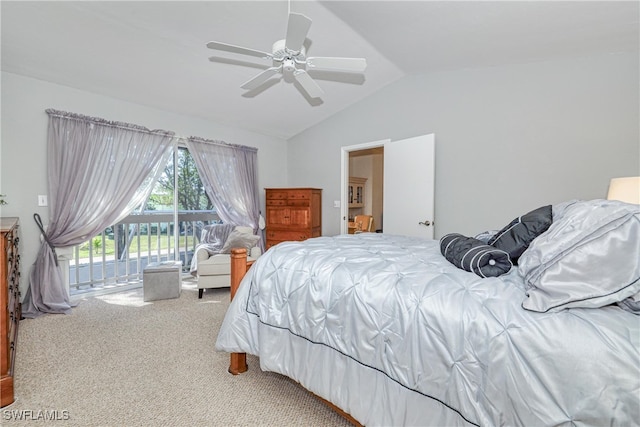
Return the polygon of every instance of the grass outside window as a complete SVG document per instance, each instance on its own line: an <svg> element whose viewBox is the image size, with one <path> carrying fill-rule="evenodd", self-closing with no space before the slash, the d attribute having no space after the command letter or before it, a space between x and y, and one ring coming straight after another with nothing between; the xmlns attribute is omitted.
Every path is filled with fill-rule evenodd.
<svg viewBox="0 0 640 427"><path fill-rule="evenodd" d="M83 243L79 247L79 258L89 258L90 254L90 245L93 250L93 258L103 256L103 249L105 257L114 257L116 250L116 246L115 241L106 237L103 241L102 236L96 236L91 241ZM162 234L159 236L154 234L150 236L141 234L140 237L140 251L145 254L149 249L153 253L158 253L158 244L162 253L166 253L170 244L172 249L174 249L174 235L168 238L166 234ZM129 254L138 254L138 239L135 235L129 243ZM189 236L179 236L179 248L185 248L188 239L190 244L194 239ZM150 239L150 245L147 243Z"/></svg>

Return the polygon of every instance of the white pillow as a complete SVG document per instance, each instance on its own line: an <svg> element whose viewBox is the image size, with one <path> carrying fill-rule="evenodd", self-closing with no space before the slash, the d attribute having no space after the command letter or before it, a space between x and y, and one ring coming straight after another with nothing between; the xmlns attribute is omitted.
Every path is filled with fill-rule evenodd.
<svg viewBox="0 0 640 427"><path fill-rule="evenodd" d="M253 232L253 228L249 226L237 226L233 229L242 233L251 235L255 234Z"/></svg>
<svg viewBox="0 0 640 427"><path fill-rule="evenodd" d="M527 296L522 305L525 309L540 312L555 311L572 307L595 308L615 303L640 292L640 206L615 201L594 200L573 203L565 209L561 218L552 224L546 232L536 238L519 259L519 267L528 288Z"/></svg>
<svg viewBox="0 0 640 427"><path fill-rule="evenodd" d="M230 234L225 242L223 247L221 251L223 253L230 253L232 248L245 248L249 251L255 246L260 238L260 236L252 234L252 229L249 227L236 227ZM247 234L247 228L250 231Z"/></svg>

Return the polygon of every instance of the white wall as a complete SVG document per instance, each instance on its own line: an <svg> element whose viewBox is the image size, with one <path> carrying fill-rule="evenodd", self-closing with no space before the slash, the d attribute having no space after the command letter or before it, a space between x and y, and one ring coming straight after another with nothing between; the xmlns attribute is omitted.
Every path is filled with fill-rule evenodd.
<svg viewBox="0 0 640 427"><path fill-rule="evenodd" d="M340 210L333 207L333 200L340 200L340 147L388 138L399 139L435 132L436 154L435 238L450 232L472 235L487 229L501 228L515 217L539 206L576 198L582 199L605 198L611 177L640 175L639 94L639 58L637 52L477 69L470 69L406 77L388 86L353 106L288 140L289 185L323 188L323 235L334 235L340 232Z"/></svg>
<svg viewBox="0 0 640 427"><path fill-rule="evenodd" d="M152 129L163 129L173 131L180 136L196 136L250 146L258 148L259 188L286 186L286 174L282 173L286 162L287 148L284 140L218 124L204 120L170 113L42 81L2 72L1 83L1 99L0 194L5 194L9 204L1 207L0 216L19 216L21 223L21 289L24 296L28 283L28 274L39 249L39 232L33 219L33 213L39 213L44 222L48 223L48 207L37 207L37 194L48 194L47 175L46 142L48 119L45 109L50 108L113 120L136 124ZM261 192L261 204L264 208L264 192Z"/></svg>

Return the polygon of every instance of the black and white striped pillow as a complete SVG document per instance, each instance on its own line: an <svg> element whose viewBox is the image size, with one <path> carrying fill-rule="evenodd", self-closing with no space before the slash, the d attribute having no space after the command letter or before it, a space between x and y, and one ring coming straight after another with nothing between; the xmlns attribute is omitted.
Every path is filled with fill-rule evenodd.
<svg viewBox="0 0 640 427"><path fill-rule="evenodd" d="M472 237L467 237L457 233L451 233L441 238L440 243L441 253L446 259L457 267L466 271L474 273L483 278L490 277L496 277L506 273L510 270L513 265L510 259L509 253L494 247Z"/></svg>

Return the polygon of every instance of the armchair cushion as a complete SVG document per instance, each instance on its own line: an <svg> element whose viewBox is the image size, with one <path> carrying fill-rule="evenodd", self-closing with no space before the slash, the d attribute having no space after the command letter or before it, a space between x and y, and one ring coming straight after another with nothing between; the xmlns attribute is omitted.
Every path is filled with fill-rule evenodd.
<svg viewBox="0 0 640 427"><path fill-rule="evenodd" d="M199 264L198 269L198 276L207 275L223 275L230 274L230 258L228 254L216 254L212 255L207 259Z"/></svg>

